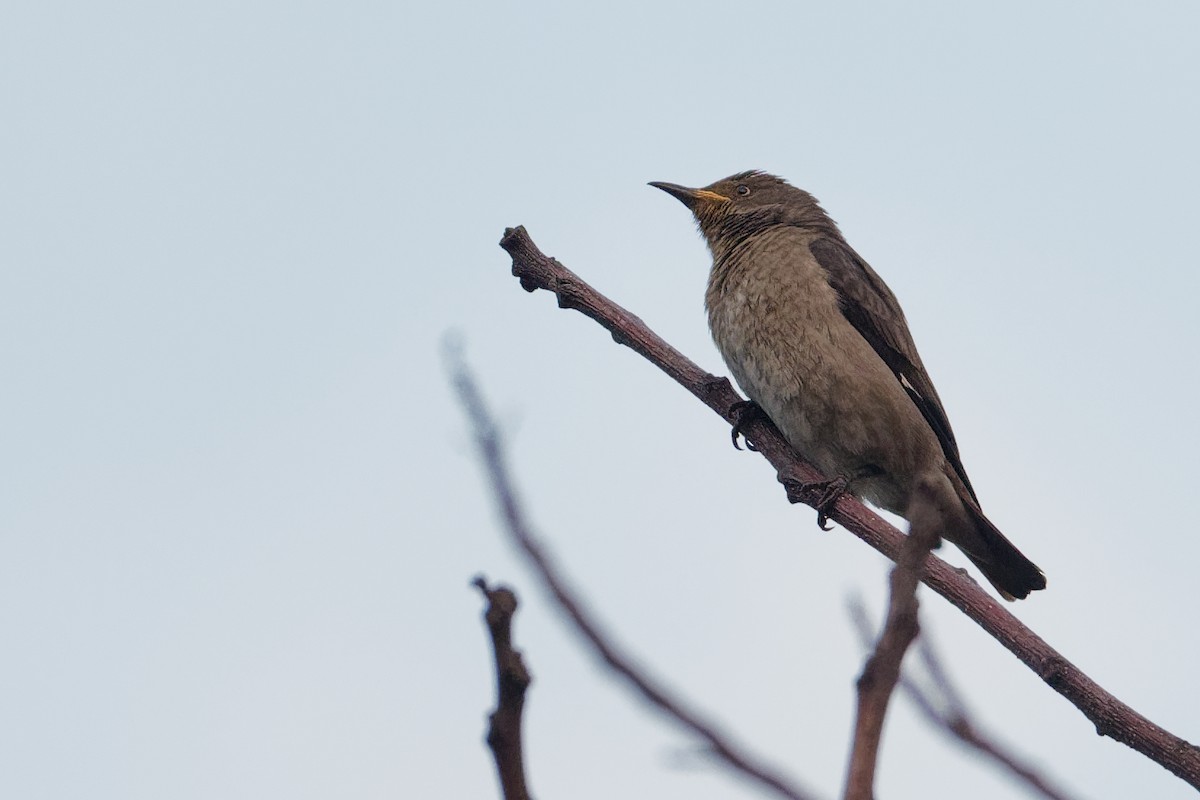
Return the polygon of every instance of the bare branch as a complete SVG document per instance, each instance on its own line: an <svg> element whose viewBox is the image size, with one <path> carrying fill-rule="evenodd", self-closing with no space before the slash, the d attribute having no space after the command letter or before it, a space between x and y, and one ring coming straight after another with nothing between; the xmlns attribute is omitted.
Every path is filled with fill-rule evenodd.
<svg viewBox="0 0 1200 800"><path fill-rule="evenodd" d="M899 559L890 576L890 600L884 629L857 682L858 702L854 736L844 796L848 800L872 800L875 774L883 725L890 699L900 675L903 657L919 631L916 592L927 557L939 541L940 522L925 499L928 489L924 483L918 483L914 507L919 511L912 516L910 533L903 545Z"/></svg>
<svg viewBox="0 0 1200 800"><path fill-rule="evenodd" d="M515 593L506 587L489 588L483 576L478 576L472 582L483 594L488 603L484 616L492 639L497 683L497 705L489 720L489 728L486 740L492 750L503 794L504 800L529 800L523 761L522 730L521 724L525 692L532 681L519 652L512 647L511 625L518 603Z"/></svg>
<svg viewBox="0 0 1200 800"><path fill-rule="evenodd" d="M1094 724L1098 733L1121 742L1157 762L1196 788L1200 788L1200 748L1156 725L1113 696L1026 627L978 585L935 556L930 556L923 581L972 619L1076 707ZM703 371L646 327L637 317L606 298L556 260L543 255L522 227L507 229L500 244L512 257L512 271L527 291L544 289L555 294L560 306L581 311L609 330L615 341L627 345L659 367L728 422L733 422L740 398L728 381ZM799 484L819 481L822 476L812 467L798 458L767 420L751 419L743 428L760 452L775 467L782 483L789 487L789 500L812 504L820 499L794 489ZM891 559L896 561L905 536L853 498L844 494L827 516Z"/></svg>
<svg viewBox="0 0 1200 800"><path fill-rule="evenodd" d="M717 759L739 775L789 800L808 800L812 794L798 787L760 759L732 742L730 738L682 699L672 694L661 682L654 680L633 665L633 660L623 653L601 630L591 614L569 589L549 556L534 537L526 522L508 472L499 435L473 379L456 353L450 353L448 357L451 379L473 428L473 435L490 484L501 511L505 530L511 540L525 556L577 633L581 635L608 667L627 681L646 701L702 740Z"/></svg>
<svg viewBox="0 0 1200 800"><path fill-rule="evenodd" d="M945 673L940 664L932 666L936 658L931 647L923 640L923 645L918 647L938 689L946 700L946 710L940 713L931 700L915 682L905 680L903 687L906 693L923 714L959 740L998 763L1036 792L1049 800L1070 800L1068 795L1054 786L1031 765L1011 752L1001 743L981 730L974 722L956 692L945 680Z"/></svg>
<svg viewBox="0 0 1200 800"><path fill-rule="evenodd" d="M899 686L926 719L946 735L976 750L999 765L1033 791L1049 800L1071 800L1071 796L1055 786L1034 767L1025 760L1011 752L1011 748L984 732L974 720L929 641L927 633L916 640L916 649L939 697L935 698L908 674L902 673L899 679ZM869 647L872 635L869 620L860 600L851 601L849 610L865 646Z"/></svg>

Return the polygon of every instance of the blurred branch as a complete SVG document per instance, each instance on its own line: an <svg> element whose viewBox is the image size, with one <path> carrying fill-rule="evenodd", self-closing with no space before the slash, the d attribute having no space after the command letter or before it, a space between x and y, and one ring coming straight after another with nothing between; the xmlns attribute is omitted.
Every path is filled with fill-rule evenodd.
<svg viewBox="0 0 1200 800"><path fill-rule="evenodd" d="M1196 788L1200 788L1200 749L1145 718L1096 683L1023 624L969 578L931 554L922 580L967 615L1075 706L1094 724L1098 734L1120 741L1171 771ZM727 421L733 424L741 398L726 379L706 373L655 334L634 315L612 302L554 259L542 254L522 227L507 229L500 243L512 258L512 271L527 291L546 290L554 294L560 307L581 311L607 329L618 343L625 344L652 362ZM842 496L827 516L891 559L897 560L905 536L849 495ZM784 486L818 482L822 477L818 471L797 457L768 420L752 419L743 428L763 456L774 466ZM788 500L813 504L821 498L792 490Z"/></svg>
<svg viewBox="0 0 1200 800"><path fill-rule="evenodd" d="M928 492L925 483L918 483L914 500L910 534L904 542L899 558L890 576L890 599L884 629L857 682L858 702L854 735L844 795L845 800L872 800L878 753L886 711L900 675L903 657L919 631L917 590L926 559L939 542L940 518L932 510L932 502L922 502Z"/></svg>
<svg viewBox="0 0 1200 800"><path fill-rule="evenodd" d="M488 603L484 616L490 633L493 646L497 684L497 705L489 720L489 728L486 740L493 753L504 800L529 800L523 761L522 730L521 723L525 693L531 682L531 677L524 664L520 653L513 648L511 632L512 620L518 605L516 594L506 587L489 588L483 576L478 576L472 582L483 594Z"/></svg>
<svg viewBox="0 0 1200 800"><path fill-rule="evenodd" d="M1048 800L1071 800L1071 796L1054 786L1030 764L1012 753L1009 747L983 732L973 719L926 636L922 636L916 643L916 649L938 696L934 697L916 681L903 672L899 679L899 687L909 698L918 710L933 726L952 738L970 747L996 763L1035 792ZM871 638L871 627L861 601L855 600L850 603L850 612L865 646L869 646Z"/></svg>
<svg viewBox="0 0 1200 800"><path fill-rule="evenodd" d="M457 353L449 352L448 359L451 379L470 423L486 476L499 506L505 530L511 540L525 556L553 598L577 631L608 666L637 690L645 700L703 741L717 759L735 772L780 796L792 800L809 800L813 795L798 788L755 756L737 746L713 724L705 720L683 700L633 666L632 662L600 629L591 614L569 589L548 555L534 537L526 522L507 468L500 437L471 375Z"/></svg>

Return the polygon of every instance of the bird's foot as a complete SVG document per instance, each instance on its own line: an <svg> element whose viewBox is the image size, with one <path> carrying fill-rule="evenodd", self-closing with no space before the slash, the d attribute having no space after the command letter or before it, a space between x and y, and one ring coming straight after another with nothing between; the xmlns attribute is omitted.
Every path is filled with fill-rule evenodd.
<svg viewBox="0 0 1200 800"><path fill-rule="evenodd" d="M742 449L739 443L739 436L745 438L747 450L758 452L758 448L749 439L744 437L743 428L757 419L768 419L765 413L758 404L750 400L744 400L733 404L728 410L727 415L732 418L731 438L733 445L736 449Z"/></svg>
<svg viewBox="0 0 1200 800"><path fill-rule="evenodd" d="M845 476L839 476L832 479L811 482L785 481L785 486L789 499L793 502L809 502L808 498L816 497L815 502L810 503L818 511L817 524L821 529L827 531L833 529L825 524L829 521L828 515L834 508L838 500L847 492L849 481Z"/></svg>
<svg viewBox="0 0 1200 800"><path fill-rule="evenodd" d="M833 479L810 484L810 491L821 491L822 494L814 506L818 512L817 523L819 528L826 531L831 530L832 526L827 526L828 515L842 495L846 493L849 481L843 476L839 476Z"/></svg>

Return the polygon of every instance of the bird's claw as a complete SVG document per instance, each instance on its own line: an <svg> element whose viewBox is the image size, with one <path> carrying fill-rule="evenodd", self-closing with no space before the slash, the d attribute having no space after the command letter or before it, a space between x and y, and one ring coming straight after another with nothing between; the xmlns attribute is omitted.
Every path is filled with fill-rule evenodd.
<svg viewBox="0 0 1200 800"><path fill-rule="evenodd" d="M812 490L822 490L821 496L815 505L818 514L817 521L818 527L825 531L833 530L831 526L827 526L828 515L833 509L837 502L847 490L848 482L846 478L841 475L833 479L811 484Z"/></svg>
<svg viewBox="0 0 1200 800"><path fill-rule="evenodd" d="M738 440L740 435L746 442L746 449L757 453L758 449L743 433L743 428L757 418L765 418L765 412L752 400L743 400L733 404L727 413L733 420L731 431L731 439L735 449L742 450Z"/></svg>
<svg viewBox="0 0 1200 800"><path fill-rule="evenodd" d="M825 532L833 529L826 525L829 521L829 513L832 512L838 500L846 493L849 482L847 478L842 475L832 479L820 481L797 483L790 487L789 495L793 502L801 502L804 497L810 497L819 493L817 500L811 504L818 511L817 524Z"/></svg>

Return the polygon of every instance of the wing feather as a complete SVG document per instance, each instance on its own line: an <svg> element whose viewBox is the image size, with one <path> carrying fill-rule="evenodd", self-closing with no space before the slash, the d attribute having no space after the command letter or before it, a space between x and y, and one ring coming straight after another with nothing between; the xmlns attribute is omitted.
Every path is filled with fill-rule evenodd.
<svg viewBox="0 0 1200 800"><path fill-rule="evenodd" d="M961 462L955 437L939 397L917 351L898 301L880 277L849 245L837 238L823 237L812 241L810 250L828 276L829 284L838 292L842 313L889 367L935 433L949 462L973 498L979 503Z"/></svg>

